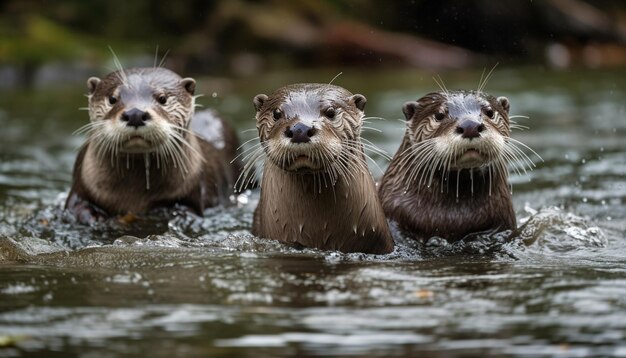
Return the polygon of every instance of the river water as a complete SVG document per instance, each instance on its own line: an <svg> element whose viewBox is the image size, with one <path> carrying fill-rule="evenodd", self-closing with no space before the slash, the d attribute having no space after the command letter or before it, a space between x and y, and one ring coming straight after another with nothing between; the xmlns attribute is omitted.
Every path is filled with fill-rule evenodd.
<svg viewBox="0 0 626 358"><path fill-rule="evenodd" d="M516 121L531 128L512 135L537 151L542 157L534 171L511 176L516 214L524 229L513 242L496 235L453 244L434 239L422 244L398 237L397 248L391 255L379 256L300 250L248 234L259 192L246 193L233 207L209 209L201 219L177 210L150 215L131 225L114 222L90 228L71 223L60 208L69 188L74 157L83 138L71 134L87 121L83 86L71 84L34 91L2 91L0 101L0 356L206 356L231 357L300 356L538 356L626 356L626 70L552 72L541 68L497 69L485 91L510 98L513 114L529 116ZM368 96L366 115L373 117L364 136L393 155L403 134L401 104L438 88L430 73L411 71L362 72L357 70L342 74L335 83ZM325 71L271 74L255 79L199 79L200 102L232 119L246 140L254 135L252 96L288 83L310 81L329 82L339 71ZM477 88L481 71L440 73L448 88ZM371 156L383 170L387 162L372 152ZM382 174L372 165L376 178Z"/></svg>

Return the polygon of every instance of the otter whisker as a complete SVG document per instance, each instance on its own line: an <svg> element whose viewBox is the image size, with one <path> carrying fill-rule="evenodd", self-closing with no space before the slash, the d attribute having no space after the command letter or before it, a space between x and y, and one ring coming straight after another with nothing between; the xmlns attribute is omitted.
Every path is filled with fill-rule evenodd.
<svg viewBox="0 0 626 358"><path fill-rule="evenodd" d="M248 180L256 176L256 168L255 163L250 162L245 164L239 175L239 176L235 182L234 188L237 192L241 192L249 184ZM261 155L257 154L254 158L257 159Z"/></svg>
<svg viewBox="0 0 626 358"><path fill-rule="evenodd" d="M488 176L489 182L488 191L490 197L492 194L492 179L493 175L492 171L492 165L489 165L488 168Z"/></svg>
<svg viewBox="0 0 626 358"><path fill-rule="evenodd" d="M174 168L178 168L183 176L188 173L187 161L183 157L184 152L183 148L179 143L179 141L171 141L169 147L171 155L172 153L172 158L174 162Z"/></svg>
<svg viewBox="0 0 626 358"><path fill-rule="evenodd" d="M95 122L90 122L80 127L72 133L73 135L90 134L95 133L99 133L102 126L104 125L99 121Z"/></svg>
<svg viewBox="0 0 626 358"><path fill-rule="evenodd" d="M479 81L479 85L477 91L479 93L481 93L484 89L491 77L495 69L499 64L500 63L496 63L489 72L484 78L484 81L483 78L482 74L481 76L481 80ZM485 71L486 70L483 70L483 76Z"/></svg>
<svg viewBox="0 0 626 358"><path fill-rule="evenodd" d="M110 45L108 47L113 56L114 66L115 66L117 70L116 75L122 84L127 85L128 85L128 80L126 74L122 65L118 57Z"/></svg>
<svg viewBox="0 0 626 358"><path fill-rule="evenodd" d="M454 155L453 154L449 152L446 157L445 163L443 168L441 172L441 191L443 194L443 183L445 178L449 178L450 169ZM446 189L448 188L448 184L446 184Z"/></svg>
<svg viewBox="0 0 626 358"><path fill-rule="evenodd" d="M249 160L245 160L244 166L240 173L240 174L236 181L234 186L237 191L240 192L242 191L244 187L251 183L256 177L257 163L258 159L265 156L265 148L262 146L252 152Z"/></svg>
<svg viewBox="0 0 626 358"><path fill-rule="evenodd" d="M364 122L371 119L381 120L386 121L386 119L382 117L372 116L365 116L367 117L363 117L362 119Z"/></svg>
<svg viewBox="0 0 626 358"><path fill-rule="evenodd" d="M368 154L363 151L363 148L367 146L363 143L358 142L354 141L346 141L347 146L351 147L362 154L366 159L366 160L370 160L374 165L381 173L385 173L384 172L373 158L371 158ZM367 168L366 161L360 158L355 154L354 157L360 162Z"/></svg>
<svg viewBox="0 0 626 358"><path fill-rule="evenodd" d="M420 172L426 169L425 164L429 162L434 155L433 149L434 145L434 141L426 141L410 147L403 152L405 156L399 163L402 170L406 167L410 170L408 175L405 181L407 186L416 179ZM421 185L421 179L418 185ZM421 159L417 157L421 155Z"/></svg>
<svg viewBox="0 0 626 358"><path fill-rule="evenodd" d="M371 151L376 153L388 160L392 160L388 153L384 150L380 148L373 143L367 139L363 138L361 138L363 144L365 148L371 150Z"/></svg>
<svg viewBox="0 0 626 358"><path fill-rule="evenodd" d="M439 74L437 74L437 77L433 76L433 79L435 82L439 87L443 93L447 95L449 92L445 85L443 80Z"/></svg>
<svg viewBox="0 0 626 358"><path fill-rule="evenodd" d="M177 134L172 134L172 140L167 141L169 149L175 164L174 168L178 167L181 171L181 174L188 174L188 164L191 159L184 155L185 154L184 145L185 144L189 145L184 139ZM190 149L190 155L196 155L200 158L200 154Z"/></svg>
<svg viewBox="0 0 626 358"><path fill-rule="evenodd" d="M249 143L254 141L258 139L260 144L260 137L256 136L242 143L237 149L238 150L242 149L245 146Z"/></svg>
<svg viewBox="0 0 626 358"><path fill-rule="evenodd" d="M170 49L168 49L163 56L161 60L158 65L158 68L164 67L163 66L170 51ZM157 50L158 52L158 49Z"/></svg>
<svg viewBox="0 0 626 358"><path fill-rule="evenodd" d="M153 66L153 68L156 68L157 66L157 62L159 49L159 45L156 46L156 47L154 59Z"/></svg>
<svg viewBox="0 0 626 358"><path fill-rule="evenodd" d="M254 147L240 154L238 157L243 156L242 159L242 161L248 161L254 154L259 148L263 149L261 143L258 144L260 145L257 145Z"/></svg>
<svg viewBox="0 0 626 358"><path fill-rule="evenodd" d="M526 165L530 171L531 170L535 167L535 165L529 157L522 151L514 145L506 145L505 147L512 157L516 157L515 158L520 165L521 166L525 169Z"/></svg>
<svg viewBox="0 0 626 358"><path fill-rule="evenodd" d="M461 170L459 170L457 171L456 186L456 195L457 201L458 203L459 193L459 188L460 176Z"/></svg>
<svg viewBox="0 0 626 358"><path fill-rule="evenodd" d="M526 169L524 165L519 165L519 159L514 156L516 155L511 154L509 149L507 148L503 148L502 152L502 156L506 159L507 162L511 163L515 163L518 165L513 165L512 167L515 172L519 175L521 176L522 174L522 170L526 174Z"/></svg>
<svg viewBox="0 0 626 358"><path fill-rule="evenodd" d="M173 169L183 169L184 165L182 162L183 160L181 157L180 149L176 147L176 146L173 142L168 140L158 147L158 150L163 153L163 155L166 161L166 165L169 165L171 159ZM183 170L182 174L184 175L185 171Z"/></svg>
<svg viewBox="0 0 626 358"><path fill-rule="evenodd" d="M513 138L509 137L505 138L511 143L519 145L523 147L528 150L538 158L539 158L539 160L543 162L544 161L542 157L531 148L525 144Z"/></svg>
<svg viewBox="0 0 626 358"><path fill-rule="evenodd" d="M446 158L438 157L435 162L434 160L432 167L431 165L430 175L429 178L428 185L429 189L432 185L432 182L437 169L442 166L445 159Z"/></svg>
<svg viewBox="0 0 626 358"><path fill-rule="evenodd" d="M150 155L149 153L145 153L144 156L145 169L146 185L146 190L149 190L150 188Z"/></svg>
<svg viewBox="0 0 626 358"><path fill-rule="evenodd" d="M336 164L336 167L343 178L350 178L355 181L355 177L353 172L349 170L349 157L345 157L350 154L345 150L341 152L337 158L332 164ZM349 180L347 184L349 185Z"/></svg>
<svg viewBox="0 0 626 358"><path fill-rule="evenodd" d="M179 155L178 156L178 151L170 141L166 141L157 149L164 153L164 158L168 158L166 160L168 166L170 161L172 162L172 167L177 170L181 168L179 162L181 159Z"/></svg>
<svg viewBox="0 0 626 358"><path fill-rule="evenodd" d="M529 127L527 126L515 124L511 124L508 126L512 129L525 130L529 129Z"/></svg>
<svg viewBox="0 0 626 358"><path fill-rule="evenodd" d="M373 162L376 167L380 170L376 162L371 159L368 155L361 151L357 153L358 152L347 151L344 156L344 159L347 160L346 164L350 164L353 169L359 169L355 167L359 164L363 167L363 169L367 171L367 164L366 160L369 159ZM361 169L357 171L362 171Z"/></svg>
<svg viewBox="0 0 626 358"><path fill-rule="evenodd" d="M235 156L231 162L231 163L234 162L240 158L245 161L249 156L250 153L256 150L263 145L261 144L263 143L258 143L253 146L250 147L245 150L240 152L237 156Z"/></svg>
<svg viewBox="0 0 626 358"><path fill-rule="evenodd" d="M364 130L368 130L379 133L382 133L382 129L381 131L380 129L366 126L362 126L361 129Z"/></svg>
<svg viewBox="0 0 626 358"><path fill-rule="evenodd" d="M417 161L413 162L409 168L409 175L406 176L405 181L405 189L408 189L411 184L417 181L417 185L418 187L422 185L423 179L427 175L429 170L430 164L434 156L434 151L430 151L423 154L425 154L422 158Z"/></svg>
<svg viewBox="0 0 626 358"><path fill-rule="evenodd" d="M414 145L409 145L407 149L396 155L396 157L399 157L400 159L398 163L400 169L403 170L406 166L414 165L418 154L425 150L431 150L434 145L434 140L427 140Z"/></svg>
<svg viewBox="0 0 626 358"><path fill-rule="evenodd" d="M172 135L172 136L185 146L186 146L191 153L191 154L195 156L204 162L204 158L202 156L195 147L190 144L183 136L177 133Z"/></svg>

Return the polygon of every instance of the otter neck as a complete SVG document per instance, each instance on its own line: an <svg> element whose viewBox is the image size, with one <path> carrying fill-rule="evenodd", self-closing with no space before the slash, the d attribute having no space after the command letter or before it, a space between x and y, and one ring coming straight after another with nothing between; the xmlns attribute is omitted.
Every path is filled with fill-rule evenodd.
<svg viewBox="0 0 626 358"><path fill-rule="evenodd" d="M438 193L443 196L460 200L471 198L477 198L483 196L490 196L497 192L504 190L508 190L508 179L506 175L503 176L498 170L490 165L484 167L453 170L445 172L441 170L437 170L433 176L432 181L419 185L417 190L424 190L424 187L435 195Z"/></svg>
<svg viewBox="0 0 626 358"><path fill-rule="evenodd" d="M340 176L333 185L326 186L322 177L312 174L299 174L285 171L268 161L265 165L261 189L261 197L255 213L255 222L252 233L261 237L274 238L287 242L309 247L350 252L367 252L386 253L392 251L393 243L382 208L376 194L374 182L369 173L362 163L353 163L349 177Z"/></svg>
<svg viewBox="0 0 626 358"><path fill-rule="evenodd" d="M323 171L311 172L306 172L288 171L284 170L273 163L268 161L265 165L263 177L280 178L281 183L288 184L289 190L298 191L303 194L330 198L340 196L346 191L349 185L348 179L341 176L334 177L328 173ZM355 165L351 169L353 173L358 173L367 172L360 163ZM264 180L261 183L262 188L274 184Z"/></svg>

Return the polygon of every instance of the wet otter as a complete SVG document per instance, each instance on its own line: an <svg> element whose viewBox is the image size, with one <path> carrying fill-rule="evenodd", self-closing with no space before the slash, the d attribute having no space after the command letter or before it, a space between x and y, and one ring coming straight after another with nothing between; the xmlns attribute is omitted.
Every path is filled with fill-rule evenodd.
<svg viewBox="0 0 626 358"><path fill-rule="evenodd" d="M367 167L360 137L363 114L366 98L359 94L353 94L341 87L324 84L296 84L280 88L270 95L259 94L254 99L259 137L261 144L260 152L266 156L261 184L261 196L254 215L252 233L257 236L318 249L383 254L393 251L393 241L381 206L376 195L375 184Z"/></svg>
<svg viewBox="0 0 626 358"><path fill-rule="evenodd" d="M398 223L399 228L410 236L425 239L436 236L451 240L460 240L468 234L491 230L500 231L516 228L516 221L508 181L507 164L513 164L524 170L526 166L535 165L517 145L525 146L510 137L509 100L505 97L496 98L480 91L446 91L428 94L416 101L405 103L403 109L407 122L404 138L381 181L379 192L383 207L388 218Z"/></svg>
<svg viewBox="0 0 626 358"><path fill-rule="evenodd" d="M74 167L73 184L65 206L80 222L88 223L116 214L143 213L155 207L176 204L185 205L201 216L205 207L213 206L227 201L239 169L239 164L229 164L235 156L238 140L232 128L212 111L195 112L195 81L191 78L182 78L172 71L158 67L120 70L107 75L102 79L92 77L87 81L88 89L90 123L79 130L87 133L87 139L79 153Z"/></svg>

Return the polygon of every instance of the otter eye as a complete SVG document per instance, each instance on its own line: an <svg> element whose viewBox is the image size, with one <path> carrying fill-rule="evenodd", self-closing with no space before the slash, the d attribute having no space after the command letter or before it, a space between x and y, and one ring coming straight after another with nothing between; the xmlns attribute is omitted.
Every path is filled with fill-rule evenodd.
<svg viewBox="0 0 626 358"><path fill-rule="evenodd" d="M334 118L336 114L336 110L332 107L328 107L324 112L324 116L325 116L330 119L332 119Z"/></svg>
<svg viewBox="0 0 626 358"><path fill-rule="evenodd" d="M165 105L167 101L167 96L163 95L159 95L157 98L157 102L162 105Z"/></svg>
<svg viewBox="0 0 626 358"><path fill-rule="evenodd" d="M487 109L484 109L484 112L486 116L492 119L494 118L494 114L495 114L493 110L494 109L489 108L485 108Z"/></svg>
<svg viewBox="0 0 626 358"><path fill-rule="evenodd" d="M111 105L113 105L117 102L117 98L115 96L111 95L112 96L109 96L108 100Z"/></svg>
<svg viewBox="0 0 626 358"><path fill-rule="evenodd" d="M281 119L283 115L281 110L277 109L276 108L273 112L273 117L275 120L279 120Z"/></svg>
<svg viewBox="0 0 626 358"><path fill-rule="evenodd" d="M441 112L437 112L434 117L435 117L436 122L437 121L441 121L445 118L445 114Z"/></svg>

